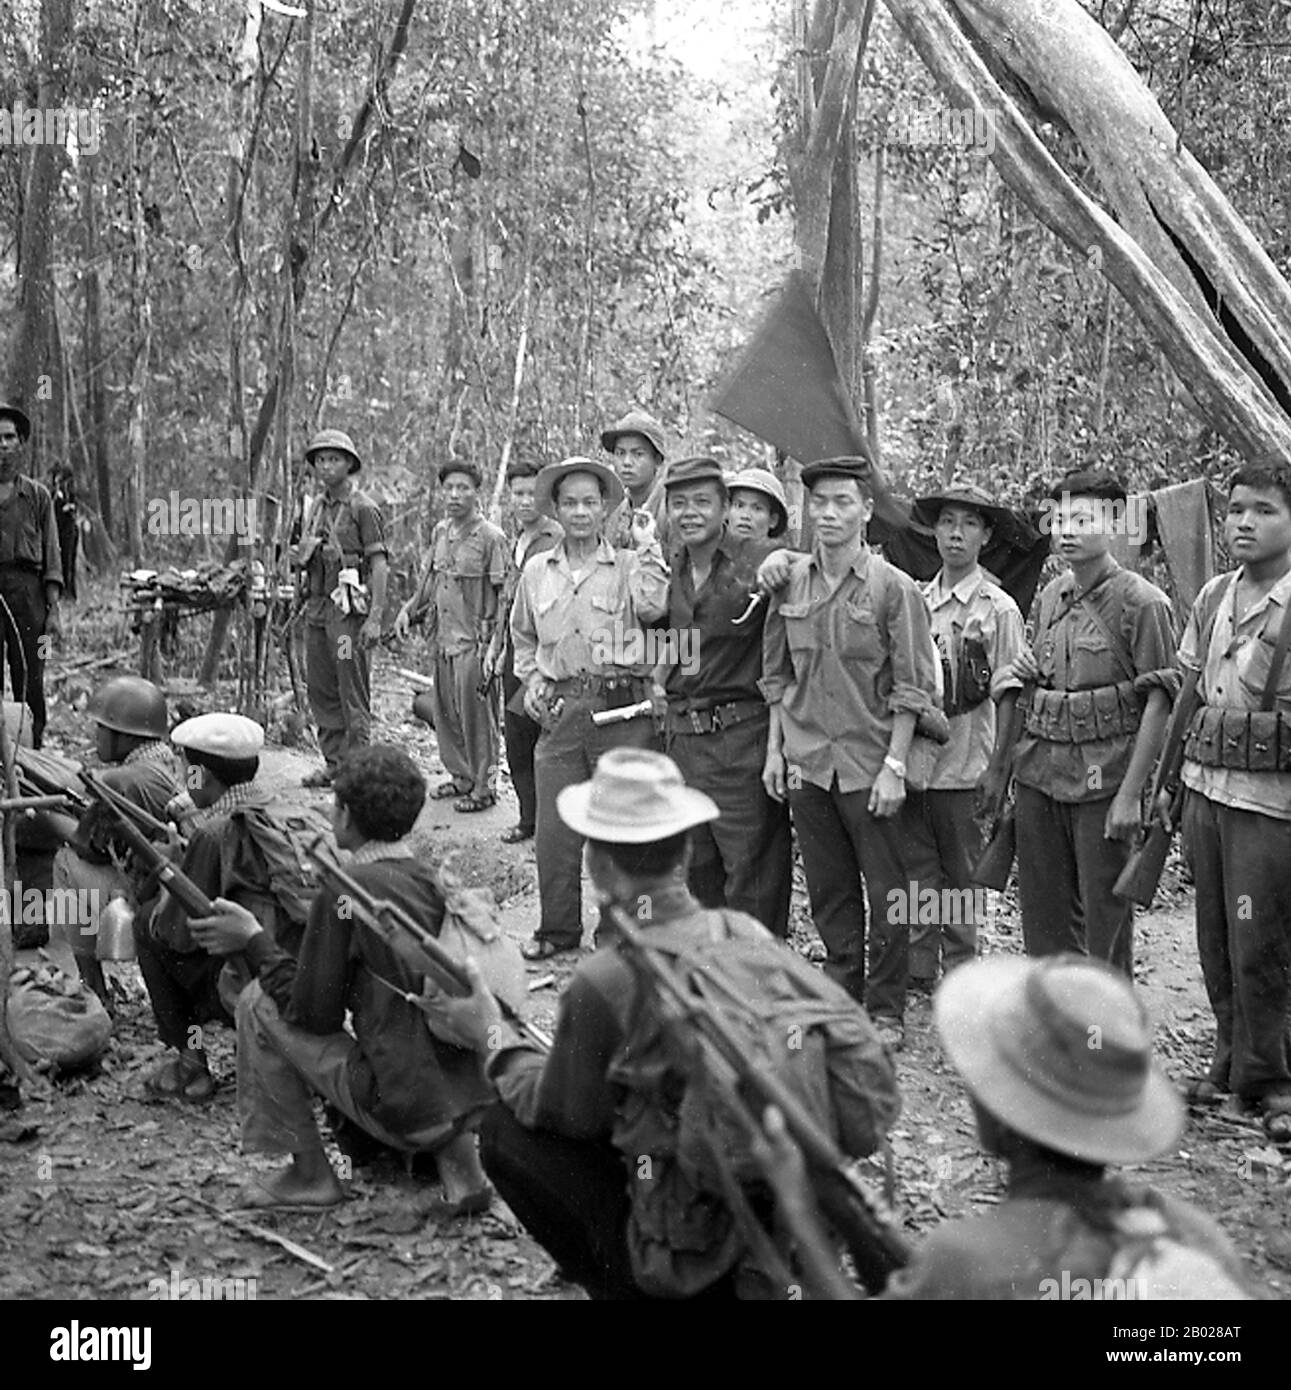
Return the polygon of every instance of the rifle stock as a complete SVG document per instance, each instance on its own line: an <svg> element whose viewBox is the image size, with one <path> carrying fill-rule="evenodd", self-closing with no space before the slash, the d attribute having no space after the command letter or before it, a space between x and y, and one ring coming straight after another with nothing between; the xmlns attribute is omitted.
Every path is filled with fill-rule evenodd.
<svg viewBox="0 0 1291 1390"><path fill-rule="evenodd" d="M745 1057L740 1041L714 1012L690 994L640 933L627 912L612 904L609 912L633 962L654 988L658 999L675 1013L676 1021L692 1030L700 1046L704 1064L717 1063L709 1073L731 1072L736 1084L727 1097L732 1114L760 1135L762 1109L774 1104L784 1116L787 1130L804 1154L821 1207L845 1239L860 1279L870 1292L881 1292L892 1272L910 1262L910 1249L905 1239L881 1213L833 1139L776 1078L758 1072ZM757 1108L750 1114L749 1096L756 1100Z"/></svg>
<svg viewBox="0 0 1291 1390"><path fill-rule="evenodd" d="M1016 853L1016 827L1014 811L1008 802L1012 780L1012 767L1016 745L1024 728L1027 700L1031 686L1029 682L1023 685L1010 712L1010 718L1000 750L1000 765L1006 769L998 800L992 808L989 820L990 830L987 843L970 874L970 881L976 885L1003 892L1007 885Z"/></svg>

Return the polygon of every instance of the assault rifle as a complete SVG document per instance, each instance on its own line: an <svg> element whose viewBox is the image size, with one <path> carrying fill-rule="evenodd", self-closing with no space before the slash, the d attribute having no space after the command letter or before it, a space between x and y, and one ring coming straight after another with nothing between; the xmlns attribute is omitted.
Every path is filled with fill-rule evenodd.
<svg viewBox="0 0 1291 1390"><path fill-rule="evenodd" d="M402 959L406 959L406 937L410 939L424 960L425 970L450 994L464 996L471 993L471 984L463 965L445 950L433 934L401 907L390 900L378 898L344 869L325 837L320 834L309 847L308 852L329 888L346 895L352 915L394 950ZM551 1039L545 1032L528 1022L500 995L492 993L504 1019L544 1051L550 1051Z"/></svg>
<svg viewBox="0 0 1291 1390"><path fill-rule="evenodd" d="M1172 710L1151 787L1146 826L1141 843L1131 855L1113 887L1114 895L1141 906L1150 907L1160 880L1173 836L1181 818L1184 793L1181 776L1186 735L1194 714L1201 702L1199 688L1200 670L1189 668ZM1157 803L1163 791L1172 797L1167 817L1163 817Z"/></svg>
<svg viewBox="0 0 1291 1390"><path fill-rule="evenodd" d="M674 1027L686 1030L685 1043L710 1082L712 1093L755 1140L762 1135L762 1116L767 1106L776 1106L783 1116L788 1133L802 1151L820 1207L846 1243L861 1281L873 1294L883 1290L891 1273L909 1263L910 1249L902 1234L878 1211L871 1196L832 1137L778 1079L758 1070L745 1055L743 1044L716 1009L692 995L621 907L610 905L610 915L632 965L653 990L658 1003Z"/></svg>
<svg viewBox="0 0 1291 1390"><path fill-rule="evenodd" d="M1006 730L1001 748L1001 762L1005 773L998 798L987 814L987 843L970 875L972 883L1001 892L1006 888L1016 852L1016 827L1013 807L1008 804L1015 748L1023 730L1026 712L1024 703L1029 687L1024 684L1010 713L1010 722Z"/></svg>
<svg viewBox="0 0 1291 1390"><path fill-rule="evenodd" d="M89 795L105 808L114 819L116 831L129 849L191 917L206 917L214 914L215 910L211 901L193 881L179 869L160 846L149 839L140 826L144 825L164 835L168 827L147 812L113 790L96 773L83 769L79 775Z"/></svg>

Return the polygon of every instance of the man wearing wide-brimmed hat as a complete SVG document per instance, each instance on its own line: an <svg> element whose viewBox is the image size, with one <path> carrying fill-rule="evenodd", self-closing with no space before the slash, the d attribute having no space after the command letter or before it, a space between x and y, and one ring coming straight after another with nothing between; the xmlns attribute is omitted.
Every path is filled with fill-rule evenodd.
<svg viewBox="0 0 1291 1390"><path fill-rule="evenodd" d="M687 1298L728 1299L751 1295L761 1252L750 1244L709 1171L686 1168L676 1157L683 1094L694 1096L691 1072L666 1055L657 1003L624 953L608 944L579 965L562 996L552 1050L544 1057L505 1024L473 966L473 995L454 999L431 987L425 1002L431 1027L444 1041L476 1048L502 1101L485 1115L479 1135L485 1170L510 1207L566 1274L597 1299ZM863 1013L743 912L702 910L685 886L690 834L719 816L713 800L684 783L675 762L650 750L619 748L602 755L590 780L561 791L558 811L573 833L587 838L587 868L600 897L632 914L646 943L674 962L719 946L721 960L758 960L765 971L744 981L792 975L795 1006L779 1018L809 1020L813 1006L842 1010L847 1038L830 1033L826 1107L840 1148L857 1157L873 1151L900 1109L894 1073ZM743 1198L764 1223L773 1205L765 1188L750 1184ZM752 1009L786 1004L769 995L745 1000Z"/></svg>
<svg viewBox="0 0 1291 1390"><path fill-rule="evenodd" d="M1179 1199L1106 1175L1107 1166L1142 1163L1174 1150L1184 1127L1184 1106L1167 1077L1152 1060L1149 1019L1127 980L1102 962L1072 955L1037 960L1001 956L966 965L949 976L936 996L934 1014L942 1042L971 1097L983 1149L1009 1164L1007 1197L999 1206L938 1228L920 1247L912 1264L892 1277L885 1297L908 1299L1248 1298L1240 1261L1218 1225Z"/></svg>
<svg viewBox="0 0 1291 1390"><path fill-rule="evenodd" d="M601 446L611 455L614 470L624 488L624 496L610 509L603 534L611 545L622 548L631 545L631 529L634 512L645 510L653 517L661 544L666 547L669 541L664 484L664 469L667 453L666 437L662 425L646 411L633 408L600 435Z"/></svg>
<svg viewBox="0 0 1291 1390"><path fill-rule="evenodd" d="M581 840L559 818L555 803L562 788L589 777L599 754L618 745L651 746L656 738L652 720L642 717L597 726L592 715L650 699L652 666L642 625L662 618L667 611L668 573L652 516L643 511L633 514L634 551L614 548L603 536L607 513L623 498L623 486L609 467L579 455L543 467L536 481L535 500L539 509L559 522L565 535L555 547L528 560L517 592L511 619L516 675L526 688L525 710L544 727L535 752L537 802L536 849L542 917L535 938L523 948L528 959L542 959L578 947L582 938Z"/></svg>
<svg viewBox="0 0 1291 1390"><path fill-rule="evenodd" d="M293 564L302 572L305 594L307 688L326 766L303 779L307 787L327 787L344 752L370 743L371 711L369 650L380 638L386 595L388 558L383 519L375 502L354 483L363 463L351 437L343 431L325 428L313 436L304 454L322 489L312 505L293 555Z"/></svg>
<svg viewBox="0 0 1291 1390"><path fill-rule="evenodd" d="M934 532L943 567L923 587L943 675L944 705L950 728L949 742L936 748L926 788L911 794L936 851L937 871L920 879L920 891L935 890L938 920L930 923L924 910L911 926L910 983L913 989L932 990L943 965L947 970L976 955L977 924L970 875L982 846L973 818L980 786L993 764L997 726L995 701L1020 686L1015 678L1000 674L1021 650L1025 639L1022 615L1013 599L980 567L979 556L995 528L1008 523L1009 513L994 504L985 490L969 480L957 480L940 492L917 499L914 518Z"/></svg>
<svg viewBox="0 0 1291 1390"><path fill-rule="evenodd" d="M53 502L46 487L22 472L32 425L26 413L14 403L0 403L0 597L5 602L0 612L0 659L7 660L13 698L31 709L33 746L41 748L46 717L43 677L49 642L62 636L59 602L63 587L62 561Z"/></svg>

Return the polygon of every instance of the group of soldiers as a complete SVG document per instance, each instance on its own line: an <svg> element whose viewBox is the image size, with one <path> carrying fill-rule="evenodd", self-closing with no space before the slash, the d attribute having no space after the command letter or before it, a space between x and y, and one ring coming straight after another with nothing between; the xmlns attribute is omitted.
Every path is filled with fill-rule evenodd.
<svg viewBox="0 0 1291 1390"><path fill-rule="evenodd" d="M388 565L380 512L353 482L363 463L350 437L326 430L307 451L322 488L296 549L307 597L309 688L327 766L309 781L333 789L332 827L356 880L437 932L447 910L442 885L406 843L427 794L467 814L494 804L501 726L521 811L507 841L535 840L541 917L523 954L540 962L582 945L584 861L600 911L595 944L566 986L550 1051L510 1028L474 966L467 998L437 988L323 890L302 917L285 912L256 829L261 728L237 715L199 715L160 739L165 710L132 685L147 714L121 729L119 681L96 701L100 758L119 761L121 794L166 804L177 862L215 903L211 915L191 917L152 882L138 883L140 961L168 1058L147 1083L156 1096L200 1104L214 1093L201 1032L211 1020L237 1023L238 1107L245 1149L291 1156L289 1166L243 1195L250 1206L330 1207L344 1198L312 1115L310 1095L323 1095L343 1127L400 1154L435 1156L444 1220L487 1210L496 1189L567 1274L599 1298L784 1296L729 1209L772 1210L812 1184L782 1117L768 1112L742 1199L699 1178L670 1145L691 1094L676 1054L650 1069L649 996L620 945L615 913L625 908L664 957L787 960L794 835L826 963L798 1017L830 1047L829 1020L849 1019L848 1064L820 1067L837 1143L849 1158L875 1151L900 1109L894 1066L912 997L938 989L932 1016L972 1100L983 1148L1008 1163L1008 1197L996 1210L937 1232L889 1284L888 1297L1046 1297L1052 1279L1153 1278L1183 1296L1244 1296L1240 1261L1207 1217L1105 1171L1170 1151L1183 1131L1183 1103L1152 1059L1148 1020L1133 988L1133 908L1116 895L1184 671L1196 669L1202 702L1182 762L1184 842L1197 887L1197 945L1218 1031L1213 1067L1187 1087L1197 1103L1237 1097L1277 1143L1291 1139L1291 1059L1287 1042L1291 691L1282 621L1291 587L1291 469L1276 460L1246 465L1231 481L1225 536L1238 568L1202 591L1178 649L1167 595L1112 558L1110 516L1124 515L1125 487L1107 471L1071 472L1052 487L1052 546L1067 568L1041 592L1030 642L1018 606L978 561L1004 510L970 481L918 499L914 517L935 535L943 568L922 587L867 545L873 476L858 458L816 460L801 471L812 543L794 551L784 488L761 469L728 476L712 458L668 459L661 425L635 410L601 435L609 458L517 459L507 478L516 530L510 538L480 515L481 471L458 459L439 467L445 510L396 631L427 621L434 655L434 721L447 781L431 791L406 753L370 742L368 653L380 635ZM979 959L973 869L983 844L978 811L1013 786L1025 959ZM833 1249L828 1221L797 1225L798 1241ZM92 824L69 846L64 875L90 872L70 860L95 838ZM770 1018L779 975L762 965Z"/></svg>

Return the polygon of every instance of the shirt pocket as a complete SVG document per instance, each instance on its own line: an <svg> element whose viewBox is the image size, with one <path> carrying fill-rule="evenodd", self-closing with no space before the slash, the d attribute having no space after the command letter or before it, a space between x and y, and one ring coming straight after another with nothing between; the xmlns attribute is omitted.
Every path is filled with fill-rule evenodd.
<svg viewBox="0 0 1291 1390"><path fill-rule="evenodd" d="M1115 682L1122 677L1114 672L1118 669L1101 634L1085 630L1074 635L1072 642L1072 668L1069 674L1069 689L1086 689Z"/></svg>
<svg viewBox="0 0 1291 1390"><path fill-rule="evenodd" d="M811 611L810 601L782 603L779 608L779 613L785 624L787 646L792 651L804 651L814 649L819 645L815 637L815 621Z"/></svg>
<svg viewBox="0 0 1291 1390"><path fill-rule="evenodd" d="M1274 625L1271 630L1262 633L1244 645L1235 658L1240 685L1247 701L1252 708L1259 708L1271 667L1278 631ZM1284 660L1277 684L1277 700L1282 701L1291 700L1291 654ZM1291 621L1291 616L1287 616L1283 621Z"/></svg>
<svg viewBox="0 0 1291 1390"><path fill-rule="evenodd" d="M871 607L866 603L851 598L844 603L838 625L838 653L843 658L874 663L882 662L886 650L881 628Z"/></svg>
<svg viewBox="0 0 1291 1390"><path fill-rule="evenodd" d="M483 537L475 536L459 546L449 562L449 572L458 579L479 579L485 575L485 547Z"/></svg>

